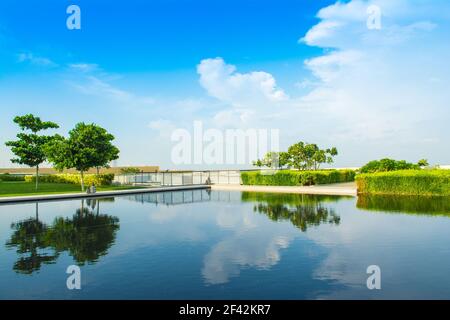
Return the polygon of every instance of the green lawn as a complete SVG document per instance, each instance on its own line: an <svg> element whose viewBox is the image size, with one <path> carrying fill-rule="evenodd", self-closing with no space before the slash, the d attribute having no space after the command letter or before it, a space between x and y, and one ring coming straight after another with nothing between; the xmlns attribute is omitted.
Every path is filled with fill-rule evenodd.
<svg viewBox="0 0 450 320"><path fill-rule="evenodd" d="M52 183L43 183L39 184L39 188L36 192L34 183L22 182L0 182L0 197L20 196L27 195L57 194L64 193L77 193L81 192L81 186L72 184ZM104 186L100 187L97 187L97 191L123 190L126 189L136 189L141 187L125 186Z"/></svg>

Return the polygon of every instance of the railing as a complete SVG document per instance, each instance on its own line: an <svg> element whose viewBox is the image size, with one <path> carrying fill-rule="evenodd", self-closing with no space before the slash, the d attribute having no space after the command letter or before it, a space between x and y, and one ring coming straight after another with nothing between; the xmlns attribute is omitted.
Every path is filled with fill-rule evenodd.
<svg viewBox="0 0 450 320"><path fill-rule="evenodd" d="M152 172L143 172L136 174L130 174L116 175L113 182L117 184L126 185L137 185L160 186L174 186L193 185L208 184L206 183L215 184L241 184L240 170L217 170L215 171L188 171L182 172L174 171Z"/></svg>

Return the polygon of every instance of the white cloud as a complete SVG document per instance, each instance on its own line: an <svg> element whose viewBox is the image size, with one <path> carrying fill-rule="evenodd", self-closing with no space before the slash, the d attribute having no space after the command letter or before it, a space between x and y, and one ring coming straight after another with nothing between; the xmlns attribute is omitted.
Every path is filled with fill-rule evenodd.
<svg viewBox="0 0 450 320"><path fill-rule="evenodd" d="M232 65L226 64L222 58L217 58L213 59L203 59L197 67L197 71L200 76L200 83L207 91L209 95L218 99L229 103L235 106L241 107L255 104L262 101L276 102L286 100L287 96L282 89L277 88L276 82L273 76L269 73L261 71L255 71L247 73L240 73L236 72L236 67Z"/></svg>
<svg viewBox="0 0 450 320"><path fill-rule="evenodd" d="M73 64L69 66L75 73L75 80L71 80L67 82L71 87L83 94L95 96L113 101L113 102L118 103L125 107L148 107L153 105L155 101L152 97L142 96L136 94L130 91L122 89L110 83L108 78L108 74L95 72L98 68L98 66L94 64Z"/></svg>
<svg viewBox="0 0 450 320"><path fill-rule="evenodd" d="M82 72L91 72L96 70L100 67L96 64L82 63L71 63L73 64L69 64L69 67L74 70Z"/></svg>
<svg viewBox="0 0 450 320"><path fill-rule="evenodd" d="M308 45L326 49L323 55L306 60L305 65L318 81L310 92L301 98L299 105L305 108L313 108L324 115L323 123L335 124L332 137L337 140L371 141L384 141L384 148L377 150L380 156L394 152L396 147L408 145L411 151L417 146L414 142L429 134L430 127L442 141L448 134L444 128L445 115L450 116L446 101L450 99L449 92L440 82L450 82L450 75L444 66L448 65L449 47L443 40L442 35L447 34L450 28L448 21L443 22L443 18L449 12L450 4L440 1L441 7L434 9L423 1L405 1L401 0L377 1L352 0L346 3L338 2L319 11L317 16L321 19L318 24L312 27L301 40ZM378 30L368 29L366 23L368 16L366 10L369 5L377 5L381 10L382 28ZM392 150L385 149L388 143Z"/></svg>
<svg viewBox="0 0 450 320"><path fill-rule="evenodd" d="M27 52L29 53L22 53L18 54L17 58L18 62L22 63L24 62L28 62L33 65L39 66L50 67L54 67L58 66L57 64L48 58L37 56L32 53Z"/></svg>

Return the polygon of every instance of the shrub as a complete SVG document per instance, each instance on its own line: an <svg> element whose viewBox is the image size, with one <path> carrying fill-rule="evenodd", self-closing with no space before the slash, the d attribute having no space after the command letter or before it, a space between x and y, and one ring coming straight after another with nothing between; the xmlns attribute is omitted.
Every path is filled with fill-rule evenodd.
<svg viewBox="0 0 450 320"><path fill-rule="evenodd" d="M25 181L25 176L23 175L12 175L8 173L4 173L6 174L0 174L0 181Z"/></svg>
<svg viewBox="0 0 450 320"><path fill-rule="evenodd" d="M273 174L264 174L259 171L245 172L241 172L241 177L243 185L260 185L283 186L300 186L320 184L326 184L344 182L354 181L355 175L355 171L351 170L325 170L305 171L281 170Z"/></svg>
<svg viewBox="0 0 450 320"><path fill-rule="evenodd" d="M139 168L135 167L127 167L125 168L121 168L120 170L121 174L136 174L141 173L141 170Z"/></svg>
<svg viewBox="0 0 450 320"><path fill-rule="evenodd" d="M403 160L398 161L392 159L386 158L384 159L371 161L359 169L360 173L368 173L381 172L401 170L420 169L420 166L417 164L410 163Z"/></svg>
<svg viewBox="0 0 450 320"><path fill-rule="evenodd" d="M45 183L58 183L77 184L81 184L81 178L79 174L56 174L52 175L44 175L39 177L39 181ZM114 178L114 174L103 174L99 175L93 174L85 174L84 179L85 185L91 185L93 184L97 186L106 185L110 185ZM35 176L26 176L24 181L31 182L35 182Z"/></svg>
<svg viewBox="0 0 450 320"><path fill-rule="evenodd" d="M450 170L400 170L402 171L383 172L367 174L360 174L356 176L358 193L367 194L386 194L405 195L450 196Z"/></svg>

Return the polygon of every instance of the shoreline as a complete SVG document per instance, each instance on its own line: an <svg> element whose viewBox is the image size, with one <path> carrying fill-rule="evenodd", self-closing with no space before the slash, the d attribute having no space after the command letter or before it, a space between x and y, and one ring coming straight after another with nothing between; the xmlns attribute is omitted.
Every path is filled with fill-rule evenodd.
<svg viewBox="0 0 450 320"><path fill-rule="evenodd" d="M0 197L0 205L5 204L9 204L29 202L39 202L61 200L79 199L92 198L100 198L104 197L126 195L131 194L152 193L156 192L177 191L200 189L210 189L210 186L201 184L203 185L172 186L164 187L143 188L137 189L114 190L112 191L100 191L93 194L81 193L74 193L41 195L23 196L4 197Z"/></svg>
<svg viewBox="0 0 450 320"><path fill-rule="evenodd" d="M340 183L323 185L301 186L270 186L248 185L231 185L219 184L211 185L211 190L237 191L254 192L281 193L309 194L320 195L352 196L357 196L357 190L356 183L352 182L348 183Z"/></svg>

